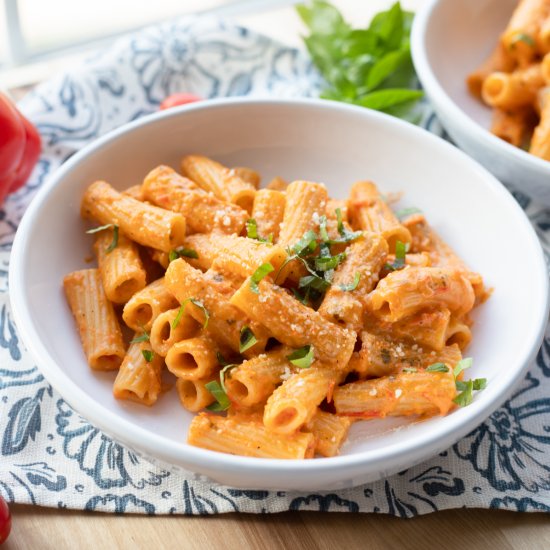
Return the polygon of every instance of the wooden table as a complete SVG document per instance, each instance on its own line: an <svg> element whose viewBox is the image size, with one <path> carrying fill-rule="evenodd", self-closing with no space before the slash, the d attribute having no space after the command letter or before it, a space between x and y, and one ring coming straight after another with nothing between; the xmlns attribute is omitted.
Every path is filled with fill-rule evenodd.
<svg viewBox="0 0 550 550"><path fill-rule="evenodd" d="M158 516L120 516L17 505L12 507L13 525L12 534L2 550L92 549L97 550L119 548L184 549L217 550L238 548L242 550L249 548L327 549L340 548L345 550L362 549L461 549L506 550L510 549L541 550L550 547L550 517L545 514L523 514L500 511L464 509L440 512L407 520L382 515L368 514L295 512L268 515L230 514L207 517ZM287 7L266 13L239 17L241 23L293 45L299 45L302 28L292 9ZM363 25L371 13L389 5L391 0L334 0L350 21ZM410 10L419 7L427 0L403 0L402 4Z"/></svg>
<svg viewBox="0 0 550 550"><path fill-rule="evenodd" d="M550 548L550 517L545 514L523 514L500 511L466 509L446 511L406 520L387 516L367 514L296 512L268 515L232 514L204 517L161 516L157 517L135 516L120 516L50 509L19 505L13 507L13 527L12 534L2 550L38 550L91 549L96 550L124 548L161 550L174 548L179 550L286 549L298 550L331 549L355 550L401 549L488 550L541 550Z"/></svg>

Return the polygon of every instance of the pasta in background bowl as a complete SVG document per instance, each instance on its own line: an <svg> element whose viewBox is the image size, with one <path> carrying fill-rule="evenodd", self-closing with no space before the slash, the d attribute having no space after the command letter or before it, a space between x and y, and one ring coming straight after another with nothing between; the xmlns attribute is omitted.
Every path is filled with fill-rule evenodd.
<svg viewBox="0 0 550 550"><path fill-rule="evenodd" d="M378 113L330 102L305 100L244 100L233 99L201 103L144 118L105 136L70 159L41 190L26 213L16 237L10 268L11 295L15 318L25 342L49 382L89 421L146 457L207 475L218 482L237 487L318 490L356 485L401 470L448 447L478 424L504 399L537 351L547 315L548 280L540 245L524 213L505 189L478 165L450 145L420 129ZM488 379L488 387L467 407L421 422L398 419L373 420L354 424L339 456L306 461L252 458L224 454L186 445L185 435L194 415L182 409L175 391L161 395L153 408L113 398L113 373L90 372L60 283L67 273L91 267L84 260L90 256L91 240L78 213L83 193L92 181L104 180L120 191L142 181L151 168L162 164L178 168L181 157L198 151L229 166L252 166L268 180L277 175L292 181L302 179L324 182L332 198L346 198L354 181L373 179L385 193L404 193L396 208L420 206L433 227L472 269L483 274L486 285L495 289L491 298L474 312L475 329L467 355L476 358L470 377Z"/></svg>
<svg viewBox="0 0 550 550"><path fill-rule="evenodd" d="M416 16L413 26L411 43L413 59L418 76L443 125L458 146L483 165L503 182L527 193L545 204L550 206L550 161L539 158L497 137L490 132L493 122L493 109L483 103L469 91L466 80L489 57L508 25L519 0L431 0Z"/></svg>

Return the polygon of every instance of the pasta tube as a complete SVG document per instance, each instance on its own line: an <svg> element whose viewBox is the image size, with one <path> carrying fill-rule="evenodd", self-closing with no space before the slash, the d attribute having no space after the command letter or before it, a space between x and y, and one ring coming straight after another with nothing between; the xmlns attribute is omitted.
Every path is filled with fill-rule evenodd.
<svg viewBox="0 0 550 550"><path fill-rule="evenodd" d="M162 313L178 306L178 302L166 287L164 277L153 282L137 293L125 304L123 311L123 319L126 325L136 331L150 330L155 319Z"/></svg>
<svg viewBox="0 0 550 550"><path fill-rule="evenodd" d="M101 281L101 277L98 269L89 269L70 273L64 279L63 284L68 303L75 319L84 351L91 368L95 370L116 370L120 365L125 355L125 349L122 338L122 334L112 305L106 297Z"/></svg>
<svg viewBox="0 0 550 550"><path fill-rule="evenodd" d="M113 394L116 399L132 401L149 406L153 405L157 400L161 392L161 375L163 364L163 359L152 351L150 345L146 342L131 344L121 365L114 383L113 390Z"/></svg>
<svg viewBox="0 0 550 550"><path fill-rule="evenodd" d="M381 233L388 244L390 252L395 252L397 241L410 244L411 236L407 228L400 223L388 205L381 197L375 184L367 181L362 181L354 184L350 193L350 197L348 202L352 225L357 228L366 231L376 233Z"/></svg>
<svg viewBox="0 0 550 550"><path fill-rule="evenodd" d="M123 234L118 235L118 242L116 247L110 250L113 240L113 229L108 229L98 233L94 245L94 249L106 296L111 301L118 304L126 303L135 293L143 289L146 285L146 273L139 255L138 247Z"/></svg>
<svg viewBox="0 0 550 550"><path fill-rule="evenodd" d="M206 384L218 378L216 375L208 379L193 380L189 379L178 378L176 382L176 389L181 403L184 408L192 412L198 412L210 405L215 401L213 394L206 388Z"/></svg>
<svg viewBox="0 0 550 550"><path fill-rule="evenodd" d="M432 267L422 268L409 267L391 273L380 282L377 287L369 296L369 308L381 319L392 322L398 321L423 309L442 307L446 308L458 316L465 314L473 308L475 300L475 296L470 282L461 271L450 269Z"/></svg>
<svg viewBox="0 0 550 550"><path fill-rule="evenodd" d="M83 218L95 220L102 224L113 224L119 226L121 232L137 243L167 252L183 244L186 226L185 219L182 215L159 208L137 200L129 196L121 194L104 181L97 181L88 187L83 197L81 205L81 214Z"/></svg>
<svg viewBox="0 0 550 550"><path fill-rule="evenodd" d="M166 356L166 365L169 371L179 378L195 380L207 378L211 376L217 368L219 364L216 353L217 347L214 341L206 335L201 335L196 337L183 340L174 344L169 350Z"/></svg>
<svg viewBox="0 0 550 550"><path fill-rule="evenodd" d="M252 419L248 416L242 416L236 415L229 418L202 413L193 418L189 429L188 443L195 446L225 453L263 458L300 459L313 457L315 441L312 433L298 433L287 436L271 432L262 425L261 421Z"/></svg>
<svg viewBox="0 0 550 550"><path fill-rule="evenodd" d="M285 194L279 191L267 189L261 189L256 193L253 205L251 217L256 221L258 234L263 238L267 238L271 235L276 243L279 236L280 226L283 220L286 203Z"/></svg>
<svg viewBox="0 0 550 550"><path fill-rule="evenodd" d="M163 357L165 357L172 346L179 341L196 336L200 329L199 323L190 315L185 308L181 313L179 308L174 308L159 314L152 323L150 334L150 343L155 353Z"/></svg>
<svg viewBox="0 0 550 550"><path fill-rule="evenodd" d="M284 289L264 279L258 284L258 293L252 292L249 278L231 298L230 303L238 308L252 319L263 324L272 336L282 343L291 347L297 348L311 344L314 348L314 355L319 361L333 365L336 369L344 369L353 351L356 339L356 333L352 330L340 327L329 322L319 313L299 302Z"/></svg>
<svg viewBox="0 0 550 550"><path fill-rule="evenodd" d="M341 446L347 435L352 422L350 418L336 415L318 410L305 428L315 436L315 453L327 457L336 456L339 452Z"/></svg>
<svg viewBox="0 0 550 550"><path fill-rule="evenodd" d="M242 230L248 217L248 213L237 205L220 199L213 195L206 192L190 180L180 175L168 166L158 166L146 176L142 186L142 192L145 199L160 207L185 215L189 232L208 233L215 230L227 234L239 234Z"/></svg>
<svg viewBox="0 0 550 550"><path fill-rule="evenodd" d="M404 373L393 376L355 382L338 387L334 391L333 399L337 414L368 418L391 416L401 416L420 415L424 416L443 415L447 414L454 405L453 400L457 394L453 372L450 368L448 372L422 372Z"/></svg>
<svg viewBox="0 0 550 550"><path fill-rule="evenodd" d="M228 168L213 160L203 156L197 155L188 155L182 161L182 172L206 191L212 193L220 199L236 204L249 213L251 210L256 190L254 186L238 177L234 170Z"/></svg>
<svg viewBox="0 0 550 550"><path fill-rule="evenodd" d="M506 51L503 45L499 42L489 57L483 62L479 68L468 76L467 80L467 84L470 91L476 97L481 98L481 92L483 83L489 74L496 72L511 72L515 67L515 61Z"/></svg>

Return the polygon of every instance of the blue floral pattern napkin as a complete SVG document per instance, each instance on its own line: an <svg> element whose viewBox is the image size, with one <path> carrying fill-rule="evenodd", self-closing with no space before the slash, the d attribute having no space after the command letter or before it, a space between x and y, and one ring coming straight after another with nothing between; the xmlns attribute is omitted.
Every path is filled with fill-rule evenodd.
<svg viewBox="0 0 550 550"><path fill-rule="evenodd" d="M151 464L114 441L79 416L49 385L21 342L13 322L8 299L7 273L12 240L24 210L46 177L76 151L100 135L127 122L157 110L160 101L171 93L183 90L207 97L244 95L301 96L316 95L319 79L305 54L231 24L208 18L188 18L153 27L123 40L71 70L37 87L20 105L25 114L36 123L45 141L43 154L27 186L9 199L0 214L0 493L9 501L47 506L124 513L169 514L209 514L233 511L264 513L291 510L374 512L409 517L444 509L464 507L500 508L521 511L550 511L550 331L536 361L509 401L463 440L431 460L383 480L352 489L335 492L306 494L287 492L239 490L217 485L193 473L172 473ZM549 247L550 213L519 192L514 194L533 222L544 245ZM428 106L424 124L432 131L444 135Z"/></svg>

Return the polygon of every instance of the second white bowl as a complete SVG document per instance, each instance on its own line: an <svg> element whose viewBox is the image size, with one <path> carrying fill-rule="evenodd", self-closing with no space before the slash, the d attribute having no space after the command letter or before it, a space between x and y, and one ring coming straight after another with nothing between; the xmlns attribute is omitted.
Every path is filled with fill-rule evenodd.
<svg viewBox="0 0 550 550"><path fill-rule="evenodd" d="M550 163L509 144L490 133L492 109L484 105L469 93L465 82L467 75L475 70L488 56L495 46L517 4L517 0L429 0L426 5L416 16L412 32L412 54L418 76L444 127L455 142L468 154L477 160L503 182L526 192L546 205L550 205Z"/></svg>

